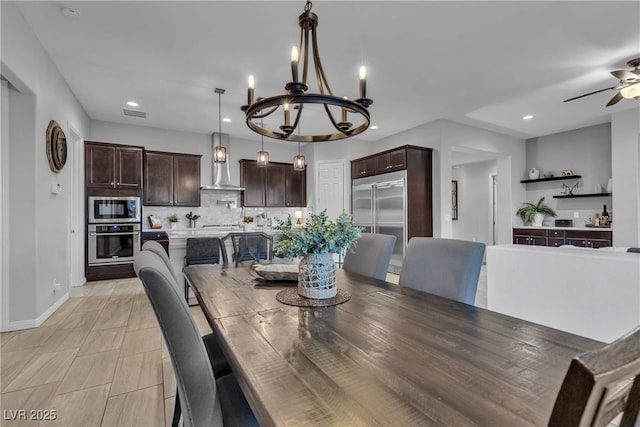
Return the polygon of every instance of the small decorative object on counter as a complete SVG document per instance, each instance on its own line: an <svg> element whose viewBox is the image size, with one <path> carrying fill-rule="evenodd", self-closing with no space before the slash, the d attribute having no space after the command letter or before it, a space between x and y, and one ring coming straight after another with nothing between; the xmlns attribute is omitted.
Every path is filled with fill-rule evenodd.
<svg viewBox="0 0 640 427"><path fill-rule="evenodd" d="M529 179L533 180L538 179L540 174L539 170L534 167L530 169L528 173L529 175Z"/></svg>
<svg viewBox="0 0 640 427"><path fill-rule="evenodd" d="M243 217L244 229L246 231L253 231L254 226L253 223L254 221L254 217L250 216L245 216Z"/></svg>
<svg viewBox="0 0 640 427"><path fill-rule="evenodd" d="M607 210L606 204L604 205L603 206L603 211L601 215L601 219L600 224L602 226L608 226L609 224L609 214Z"/></svg>
<svg viewBox="0 0 640 427"><path fill-rule="evenodd" d="M177 228L178 219L177 215L173 214L168 217L168 221L170 222L170 227L173 229Z"/></svg>
<svg viewBox="0 0 640 427"><path fill-rule="evenodd" d="M544 178L548 179L553 177L554 175L555 174L551 171L547 171L543 174Z"/></svg>
<svg viewBox="0 0 640 427"><path fill-rule="evenodd" d="M353 225L352 218L344 212L333 222L328 220L325 209L318 215L311 214L304 225L297 227L293 226L291 215L284 221L279 220L276 228L282 231L284 239L275 245L274 251L277 256L289 258L304 257L299 265L298 288L298 293L301 297L316 299L327 299L336 296L338 290L336 280L336 266L332 254L341 253L352 245L361 236L361 229Z"/></svg>
<svg viewBox="0 0 640 427"><path fill-rule="evenodd" d="M152 229L158 229L162 228L162 226L161 221L152 215L149 215L148 218L149 224ZM177 216L175 219L176 219L177 222Z"/></svg>
<svg viewBox="0 0 640 427"><path fill-rule="evenodd" d="M193 212L188 212L190 213L186 214L186 217L189 221L189 228L196 228L196 222L197 220L200 216L196 214L193 214Z"/></svg>

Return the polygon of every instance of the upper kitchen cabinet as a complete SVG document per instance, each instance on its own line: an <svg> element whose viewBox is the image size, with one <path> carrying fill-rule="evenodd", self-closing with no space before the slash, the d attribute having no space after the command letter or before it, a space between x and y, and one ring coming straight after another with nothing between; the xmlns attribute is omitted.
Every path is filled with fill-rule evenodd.
<svg viewBox="0 0 640 427"><path fill-rule="evenodd" d="M258 166L256 161L242 159L240 163L240 178L241 186L245 188L243 195L243 206L250 207L306 207L306 171L294 171L293 164L270 162L268 166Z"/></svg>
<svg viewBox="0 0 640 427"><path fill-rule="evenodd" d="M125 146L113 144L90 142L85 142L85 180L87 188L118 189L142 189L142 173L143 151L142 147Z"/></svg>
<svg viewBox="0 0 640 427"><path fill-rule="evenodd" d="M404 170L406 167L406 149L396 149L358 159L351 162L351 175L352 179L360 178L400 170Z"/></svg>
<svg viewBox="0 0 640 427"><path fill-rule="evenodd" d="M163 152L145 151L144 159L144 175L145 179L144 198L144 206L176 206L195 207L200 206L200 180L201 174L200 167L201 155L195 155Z"/></svg>

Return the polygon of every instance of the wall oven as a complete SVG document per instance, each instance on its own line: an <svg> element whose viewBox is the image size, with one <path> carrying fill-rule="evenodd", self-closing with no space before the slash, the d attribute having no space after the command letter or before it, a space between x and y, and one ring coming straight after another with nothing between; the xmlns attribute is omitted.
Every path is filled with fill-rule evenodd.
<svg viewBox="0 0 640 427"><path fill-rule="evenodd" d="M132 263L135 257L140 252L140 239L141 231L139 223L124 223L120 224L88 224L88 265L93 266Z"/></svg>
<svg viewBox="0 0 640 427"><path fill-rule="evenodd" d="M141 222L141 212L140 197L123 197L101 196L92 196L88 198L88 223L128 223Z"/></svg>

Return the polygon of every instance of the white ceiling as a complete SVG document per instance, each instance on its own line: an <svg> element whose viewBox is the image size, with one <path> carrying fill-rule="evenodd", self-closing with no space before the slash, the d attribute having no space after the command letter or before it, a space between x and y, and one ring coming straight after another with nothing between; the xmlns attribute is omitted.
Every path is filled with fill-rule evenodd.
<svg viewBox="0 0 640 427"><path fill-rule="evenodd" d="M358 67L364 63L368 68L367 95L375 100L370 109L373 124L380 126L357 137L364 140L376 140L442 117L523 138L535 137L609 121L611 113L638 106L639 101L625 100L612 107L604 107L615 92L609 91L567 103L562 100L617 84L608 71L626 68L626 60L640 56L640 2L636 1L472 1L468 2L398 1L338 1L316 0L312 10L319 16L318 39L321 59L334 95L358 96ZM256 75L256 98L280 94L290 77L289 50L299 39L298 15L303 11L304 1L148 1L20 2L18 6L91 119L203 133L218 132L218 96L213 90L218 87L227 91L222 97L222 113L233 121L222 125L222 132L246 139L258 138L245 125L240 106L246 103L246 83L248 74ZM137 110L147 112L147 119L123 116L122 110L130 99L141 103ZM80 12L79 18L69 18L60 13L66 5ZM521 120L527 113L536 116L530 121Z"/></svg>

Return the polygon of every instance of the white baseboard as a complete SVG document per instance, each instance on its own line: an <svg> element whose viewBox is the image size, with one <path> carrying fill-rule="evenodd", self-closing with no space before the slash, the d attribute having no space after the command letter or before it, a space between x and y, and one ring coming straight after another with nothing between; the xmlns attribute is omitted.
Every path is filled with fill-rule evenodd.
<svg viewBox="0 0 640 427"><path fill-rule="evenodd" d="M70 294L66 293L51 306L41 315L37 319L32 319L10 322L9 325L8 331L12 331L26 329L35 328L41 326L44 321L48 319L61 305L69 299L69 295Z"/></svg>

